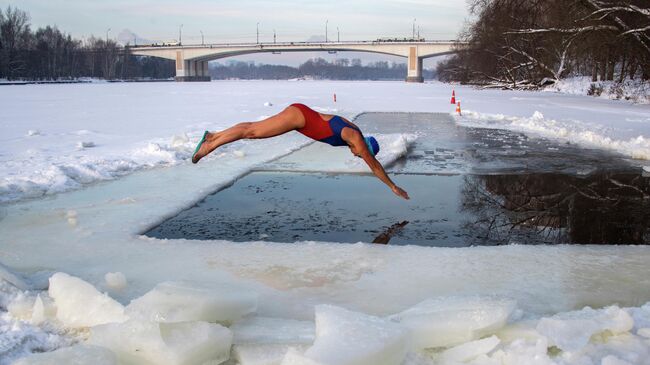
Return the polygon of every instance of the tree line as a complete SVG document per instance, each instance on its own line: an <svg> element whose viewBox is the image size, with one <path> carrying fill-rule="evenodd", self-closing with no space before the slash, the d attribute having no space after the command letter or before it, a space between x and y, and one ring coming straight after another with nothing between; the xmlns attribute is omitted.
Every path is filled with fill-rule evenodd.
<svg viewBox="0 0 650 365"><path fill-rule="evenodd" d="M0 8L0 79L19 80L70 80L87 77L109 79L163 79L175 77L174 61L151 57L136 56L129 53L129 47L123 47L113 40L91 36L83 40L77 39L53 26L47 26L32 30L28 13L17 8L9 6L4 10ZM230 62L226 65L218 64L209 66L212 79L288 79L304 77L319 79L358 80L403 80L407 72L405 63L390 63L383 61L363 65L360 59L339 59L329 62L322 58L310 59L298 67L237 62ZM430 79L434 77L435 72L431 70L423 70L423 77Z"/></svg>
<svg viewBox="0 0 650 365"><path fill-rule="evenodd" d="M457 45L459 52L437 66L440 80L493 85L508 88L534 88L544 84L553 83L569 76L590 76L594 82L609 80L621 82L627 79L650 80L650 10L648 0L469 0L470 11L475 20L466 27L459 38L465 43Z"/></svg>
<svg viewBox="0 0 650 365"><path fill-rule="evenodd" d="M84 77L111 79L152 78L167 78L175 76L173 61L135 56L128 52L128 47L124 48L112 40L97 38L92 36L82 41L60 31L57 27L47 26L32 30L29 21L29 15L22 10L9 6L4 11L0 8L0 78L10 79L43 80L72 79Z"/></svg>
<svg viewBox="0 0 650 365"><path fill-rule="evenodd" d="M407 75L406 63L389 63L384 60L363 65L360 59L352 59L342 58L329 62L322 58L313 58L296 67L277 65L257 64L250 62L229 62L225 64L216 63L210 66L210 72L212 79L288 79L308 77L316 79L345 80L403 80ZM435 76L433 70L423 70L423 76L429 80Z"/></svg>

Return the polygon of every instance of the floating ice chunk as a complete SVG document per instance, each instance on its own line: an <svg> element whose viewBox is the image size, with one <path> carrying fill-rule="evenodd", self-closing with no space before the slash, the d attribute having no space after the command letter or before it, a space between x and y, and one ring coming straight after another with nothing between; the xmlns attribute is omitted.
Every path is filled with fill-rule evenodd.
<svg viewBox="0 0 650 365"><path fill-rule="evenodd" d="M499 345L500 341L495 335L490 337L465 343L449 349L442 353L439 358L439 364L454 364L460 362L466 362L472 360L481 355L489 353Z"/></svg>
<svg viewBox="0 0 650 365"><path fill-rule="evenodd" d="M233 331L233 344L313 344L315 337L315 324L311 321L301 321L288 319L261 317L253 317L236 323L229 328Z"/></svg>
<svg viewBox="0 0 650 365"><path fill-rule="evenodd" d="M246 155L244 151L239 150L235 150L234 152L233 150L233 155L235 155L237 157L242 158L246 156L244 155Z"/></svg>
<svg viewBox="0 0 650 365"><path fill-rule="evenodd" d="M233 287L219 287L201 283L181 282L165 282L159 284L152 290L143 296L132 301L126 308L126 312L130 317L159 322L171 323L173 322L194 321L222 322L226 323L233 322L256 310L257 306L257 294L252 292L243 290Z"/></svg>
<svg viewBox="0 0 650 365"><path fill-rule="evenodd" d="M86 148L91 148L96 146L94 142L90 141L79 141L77 144L77 148L81 149Z"/></svg>
<svg viewBox="0 0 650 365"><path fill-rule="evenodd" d="M37 136L41 134L42 133L38 130L32 129L33 130L28 130L27 135L28 136Z"/></svg>
<svg viewBox="0 0 650 365"><path fill-rule="evenodd" d="M105 274L104 278L108 287L114 290L122 290L127 287L127 282L126 278L124 274L120 272L116 272L114 273L110 272Z"/></svg>
<svg viewBox="0 0 650 365"><path fill-rule="evenodd" d="M57 310L56 306L51 298L45 293L39 293L36 297L34 303L32 311L31 320L32 324L36 324L37 325L49 319L55 318Z"/></svg>
<svg viewBox="0 0 650 365"><path fill-rule="evenodd" d="M74 328L89 327L102 324L116 322L124 322L127 318L124 313L124 308L122 305L105 294L100 293L94 286L78 278L60 272L53 275L50 279L49 294L54 300L57 307L57 317L65 326Z"/></svg>
<svg viewBox="0 0 650 365"><path fill-rule="evenodd" d="M118 365L117 358L113 352L107 348L83 344L70 347L63 348L50 352L32 354L13 363L13 365L85 365L89 364L98 365Z"/></svg>
<svg viewBox="0 0 650 365"><path fill-rule="evenodd" d="M116 354L120 361L124 363L166 365L179 365L202 364L209 362L213 364L219 364L229 359L232 340L232 334L230 330L218 324L202 322L160 323L144 321L130 320L124 323L115 323L102 325L91 328L91 333L88 343L109 348Z"/></svg>
<svg viewBox="0 0 650 365"><path fill-rule="evenodd" d="M550 343L565 351L577 351L586 346L592 336L605 331L609 331L614 334L620 334L631 330L634 326L634 322L631 316L625 311L616 306L611 306L603 309L597 310L587 307L581 310L557 314L551 317L542 318L537 325L537 330L542 334L548 338Z"/></svg>
<svg viewBox="0 0 650 365"><path fill-rule="evenodd" d="M233 356L239 365L280 365L287 352L291 349L300 353L303 353L310 345L298 344L291 345L287 344L259 344L257 345L233 345Z"/></svg>
<svg viewBox="0 0 650 365"><path fill-rule="evenodd" d="M419 349L451 346L477 339L485 335L491 334L503 327L516 306L515 302L511 300L482 297L449 297L426 300L403 312L390 316L390 320L400 323L412 331L414 349Z"/></svg>
<svg viewBox="0 0 650 365"><path fill-rule="evenodd" d="M269 107L274 105L270 102L266 102L265 101L264 106Z"/></svg>
<svg viewBox="0 0 650 365"><path fill-rule="evenodd" d="M315 307L316 329L316 337L314 345L301 354L297 351L289 351L283 360L282 365L308 364L331 365L396 365L401 363L406 354L408 335L407 331L398 324L376 317L361 313L354 312L330 305L319 305Z"/></svg>

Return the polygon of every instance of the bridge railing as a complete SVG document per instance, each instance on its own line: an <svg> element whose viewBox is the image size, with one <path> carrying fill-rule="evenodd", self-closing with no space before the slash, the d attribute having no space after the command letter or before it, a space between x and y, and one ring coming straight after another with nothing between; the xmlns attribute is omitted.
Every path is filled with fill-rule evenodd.
<svg viewBox="0 0 650 365"><path fill-rule="evenodd" d="M275 42L245 43L241 42L235 43L217 43L195 44L156 44L134 45L130 48L213 48L236 47L272 47L295 46L320 46L355 45L400 44L440 44L457 43L457 40L403 41L399 40L395 41L379 40L374 40L372 41L353 41L321 42L308 42L304 41L300 42Z"/></svg>

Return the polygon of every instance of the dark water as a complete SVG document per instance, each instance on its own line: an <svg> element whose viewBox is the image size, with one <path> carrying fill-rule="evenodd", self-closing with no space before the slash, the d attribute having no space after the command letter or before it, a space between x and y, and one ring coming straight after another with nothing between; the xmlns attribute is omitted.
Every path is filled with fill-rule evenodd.
<svg viewBox="0 0 650 365"><path fill-rule="evenodd" d="M369 133L417 133L419 137L406 156L387 168L398 185L408 191L412 199L408 202L395 197L389 189L373 176L357 174L300 173L295 171L308 170L315 164L308 157L301 163L300 152L267 165L243 178L232 186L208 197L201 203L164 222L145 234L156 238L221 239L236 241L255 241L292 242L297 241L370 242L460 247L475 245L526 244L650 244L650 178L644 176L622 156L502 130L460 127L443 114L366 113L354 121Z"/></svg>
<svg viewBox="0 0 650 365"><path fill-rule="evenodd" d="M337 175L265 172L257 172L249 175L229 188L208 197L205 201L167 221L145 234L157 238L222 239L237 241L258 241L291 242L304 240L346 242L371 242L396 223L409 222L392 232L389 244L409 244L458 247L476 245L563 243L650 244L650 179L631 173L597 173L582 178L563 174L481 175L397 175L394 179L411 194L411 201L400 200L374 177L361 175Z"/></svg>

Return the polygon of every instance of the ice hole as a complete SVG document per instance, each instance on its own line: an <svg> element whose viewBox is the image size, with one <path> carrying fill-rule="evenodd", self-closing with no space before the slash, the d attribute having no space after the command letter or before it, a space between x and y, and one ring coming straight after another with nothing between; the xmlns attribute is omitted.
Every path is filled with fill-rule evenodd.
<svg viewBox="0 0 650 365"><path fill-rule="evenodd" d="M498 129L473 128L458 126L449 115L430 113L363 113L353 121L367 134L378 136L383 150L378 157L395 182L409 192L411 201L401 200L376 178L367 172L366 167L345 148L334 148L317 142L284 157L261 166L229 187L208 197L198 204L146 232L150 237L175 239L290 242L315 241L351 243L362 242L454 247L511 244L650 244L650 178L643 176L642 169L620 155Z"/></svg>

